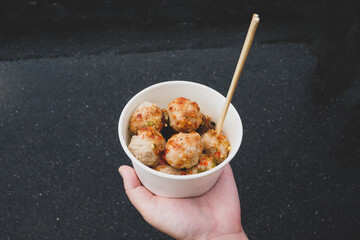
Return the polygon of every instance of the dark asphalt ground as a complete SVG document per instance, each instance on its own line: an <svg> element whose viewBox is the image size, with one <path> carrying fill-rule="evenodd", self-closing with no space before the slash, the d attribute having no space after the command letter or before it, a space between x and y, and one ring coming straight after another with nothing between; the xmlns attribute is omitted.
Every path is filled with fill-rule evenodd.
<svg viewBox="0 0 360 240"><path fill-rule="evenodd" d="M132 96L147 86L164 81L181 79L205 84L226 95L247 29L245 25L202 27L189 26L185 24L167 28L110 28L79 32L45 32L17 37L2 37L0 43L0 161L1 167L0 230L2 239L169 239L146 223L127 199L118 170L119 165L131 163L121 148L117 134L117 122L123 107ZM359 135L360 107L359 71L350 87L324 105L313 104L311 94L317 60L315 48L317 27L304 23L287 23L289 24L260 25L232 102L240 114L244 127L244 138L240 150L231 163L239 191L244 229L250 239L360 239Z"/></svg>

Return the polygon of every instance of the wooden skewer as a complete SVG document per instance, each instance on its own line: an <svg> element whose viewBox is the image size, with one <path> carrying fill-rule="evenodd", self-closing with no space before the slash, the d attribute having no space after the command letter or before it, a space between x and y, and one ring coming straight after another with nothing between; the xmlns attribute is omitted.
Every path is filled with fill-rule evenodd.
<svg viewBox="0 0 360 240"><path fill-rule="evenodd" d="M222 128L227 112L229 106L238 82L241 73L248 54L255 34L258 24L260 20L258 14L253 14L252 20L250 24L244 44L237 64L232 80L230 87L228 91L226 99L223 107L222 112L216 126L216 133L218 137L221 133Z"/></svg>

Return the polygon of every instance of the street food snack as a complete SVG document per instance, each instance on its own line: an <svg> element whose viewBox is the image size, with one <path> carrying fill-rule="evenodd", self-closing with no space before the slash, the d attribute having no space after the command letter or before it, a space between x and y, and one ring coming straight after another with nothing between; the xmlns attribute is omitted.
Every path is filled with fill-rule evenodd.
<svg viewBox="0 0 360 240"><path fill-rule="evenodd" d="M168 114L170 126L177 132L190 132L194 131L199 127L202 122L202 115L200 111L200 108L197 103L183 97L174 99L168 106L167 109Z"/></svg>
<svg viewBox="0 0 360 240"><path fill-rule="evenodd" d="M221 134L217 135L217 133L213 130L211 129L205 133L201 136L201 140L204 150L205 153L209 155L214 157L216 164L220 164L221 162L225 160L228 155L228 153L231 149L231 147L230 143L226 137L225 135Z"/></svg>
<svg viewBox="0 0 360 240"><path fill-rule="evenodd" d="M133 113L130 118L129 126L129 130L131 135L136 135L138 131L142 128L149 127L153 127L156 131L160 132L162 130L163 126L163 115L161 110L156 104L145 101L137 107L137 108Z"/></svg>
<svg viewBox="0 0 360 240"><path fill-rule="evenodd" d="M167 142L166 144L164 156L168 164L175 168L180 169L188 169L198 164L201 155L203 150L203 147L201 143L201 136L197 132L185 133L181 132L172 136Z"/></svg>
<svg viewBox="0 0 360 240"><path fill-rule="evenodd" d="M200 157L199 163L193 167L187 170L185 174L188 175L190 175L204 172L213 168L217 166L216 162L213 156L210 156L206 154L202 154Z"/></svg>
<svg viewBox="0 0 360 240"><path fill-rule="evenodd" d="M169 174L174 175L185 175L186 173L185 171L178 169L175 168L169 165L166 161L162 161L155 167L153 169L160 172Z"/></svg>
<svg viewBox="0 0 360 240"><path fill-rule="evenodd" d="M162 156L165 146L166 142L162 135L151 127L146 127L148 128L143 128L139 130L137 135L132 136L130 143L128 147L131 153L141 162L146 165L150 167L156 166L159 162Z"/></svg>
<svg viewBox="0 0 360 240"><path fill-rule="evenodd" d="M161 109L155 104L147 101L139 105L132 114L129 121L129 132L132 137L128 147L131 153L141 162L147 166L164 173L175 175L189 175L204 172L217 166L226 159L231 148L230 143L225 135L215 133L215 123L211 121L210 117L200 112L200 108L197 103L181 96L171 101L166 109Z"/></svg>

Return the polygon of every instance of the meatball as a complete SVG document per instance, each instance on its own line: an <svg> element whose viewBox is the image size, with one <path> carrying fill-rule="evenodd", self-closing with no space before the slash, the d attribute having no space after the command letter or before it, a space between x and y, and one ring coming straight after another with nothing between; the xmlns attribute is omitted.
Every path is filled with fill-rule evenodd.
<svg viewBox="0 0 360 240"><path fill-rule="evenodd" d="M200 158L199 163L193 167L187 170L186 173L188 175L196 174L199 173L204 172L213 168L217 166L216 162L213 156L210 156L206 154L202 154Z"/></svg>
<svg viewBox="0 0 360 240"><path fill-rule="evenodd" d="M161 156L162 152L164 151L166 142L162 135L151 127L146 128L138 130L138 135L134 135L131 139L130 143L128 147L131 153L141 162L146 165L150 167L154 166L159 163Z"/></svg>
<svg viewBox="0 0 360 240"><path fill-rule="evenodd" d="M165 158L168 163L173 167L178 169L182 169L184 168L189 169L197 164L203 151L203 147L201 143L201 136L195 132L189 133L179 133L174 135L170 138L166 144L165 151Z"/></svg>
<svg viewBox="0 0 360 240"><path fill-rule="evenodd" d="M159 132L160 132L163 126L163 116L162 112L160 108L154 104L147 101L143 102L145 103L140 104L130 117L129 128L131 136L132 135L136 135L139 129L150 126L152 127Z"/></svg>
<svg viewBox="0 0 360 240"><path fill-rule="evenodd" d="M170 125L175 131L180 132L191 132L195 130L199 127L202 122L202 115L199 107L197 103L185 98L181 97L172 101L168 106L167 110L169 118Z"/></svg>
<svg viewBox="0 0 360 240"><path fill-rule="evenodd" d="M171 166L165 162L166 163L161 163L154 168L154 170L164 173L170 174L173 175L184 175L185 173L185 172L179 169L177 169Z"/></svg>
<svg viewBox="0 0 360 240"><path fill-rule="evenodd" d="M231 149L230 143L226 137L222 133L218 136L217 136L215 131L211 129L205 133L200 137L202 137L201 142L204 148L204 152L209 155L214 157L215 160L217 164L219 164L223 161L225 160L228 155L228 153Z"/></svg>

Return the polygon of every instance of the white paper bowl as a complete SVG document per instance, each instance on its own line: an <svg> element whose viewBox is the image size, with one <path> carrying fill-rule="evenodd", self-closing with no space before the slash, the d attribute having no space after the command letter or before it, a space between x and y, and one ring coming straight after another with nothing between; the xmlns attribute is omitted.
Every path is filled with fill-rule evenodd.
<svg viewBox="0 0 360 240"><path fill-rule="evenodd" d="M148 167L136 159L131 153L128 148L130 137L128 128L130 116L142 102L147 101L155 103L162 109L166 108L169 103L176 98L180 97L184 97L197 102L202 113L209 116L216 123L221 113L222 108L226 98L216 91L204 85L187 81L169 81L153 85L143 90L134 96L125 106L120 116L118 127L118 132L121 144L125 152L130 159L137 175L140 180L145 187L155 194L159 196L180 198L189 197L193 197L201 195L208 191L217 181L222 171L224 166L230 162L237 152L241 144L243 133L243 126L239 115L233 105L230 105L228 111L223 127L223 132L228 138L232 147L228 157L220 164L216 167L205 172L193 175L172 175L159 172Z"/></svg>

